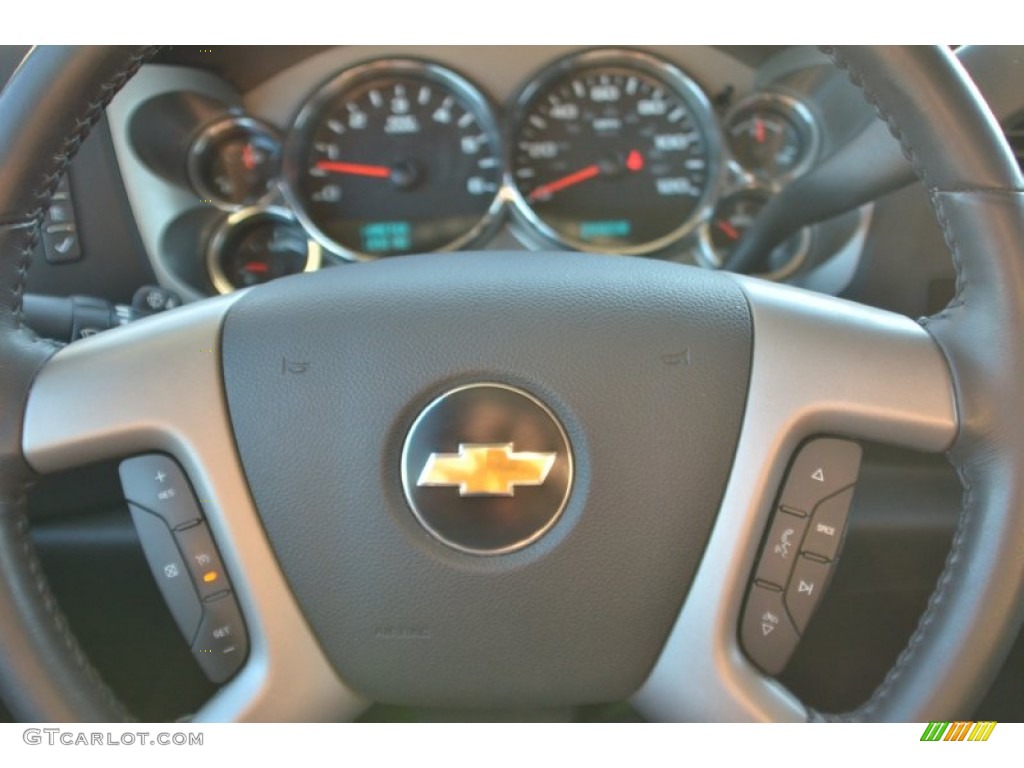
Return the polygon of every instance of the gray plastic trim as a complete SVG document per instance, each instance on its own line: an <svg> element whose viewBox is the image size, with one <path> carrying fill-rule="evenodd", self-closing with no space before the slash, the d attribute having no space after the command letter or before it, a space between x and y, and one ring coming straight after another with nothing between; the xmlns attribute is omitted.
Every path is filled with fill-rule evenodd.
<svg viewBox="0 0 1024 768"><path fill-rule="evenodd" d="M806 708L778 682L765 676L748 661L738 644L739 613L759 543L787 463L800 442L811 435L832 434L885 443L928 452L940 452L950 447L958 428L950 373L940 349L921 327L906 317L760 280L736 277L748 298L755 330L750 390L736 458L721 509L688 596L658 661L632 703L649 719L676 721L806 721Z"/></svg>
<svg viewBox="0 0 1024 768"><path fill-rule="evenodd" d="M239 98L227 83L215 76L197 69L150 64L143 67L126 83L107 108L112 141L126 191L146 253L159 284L177 292L187 301L195 301L205 296L198 288L185 281L168 266L174 261L167 252L166 233L171 222L190 211L209 206L201 201L193 190L170 182L149 168L136 151L129 134L132 119L138 109L150 99L163 94L179 92L191 92L223 102L227 108L238 104ZM194 256L198 267L203 257L198 253Z"/></svg>
<svg viewBox="0 0 1024 768"><path fill-rule="evenodd" d="M244 668L193 717L197 721L328 721L354 719L368 704L344 685L326 659L299 608L276 561L254 505L237 453L224 396L220 348L221 328L228 308L247 291L240 292L157 315L67 346L47 363L36 380L26 409L23 448L28 461L39 473L50 473L92 462L158 450L176 457L193 482L231 578L249 630L251 651Z"/></svg>

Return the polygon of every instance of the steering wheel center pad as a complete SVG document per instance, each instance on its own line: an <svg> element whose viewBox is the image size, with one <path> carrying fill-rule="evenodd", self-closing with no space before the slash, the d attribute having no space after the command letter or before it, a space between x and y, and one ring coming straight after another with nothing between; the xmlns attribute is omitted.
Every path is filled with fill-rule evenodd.
<svg viewBox="0 0 1024 768"><path fill-rule="evenodd" d="M227 400L244 469L275 553L322 646L344 680L370 699L411 705L522 706L625 699L643 683L678 613L721 502L738 437L749 379L752 333L747 301L734 279L654 261L562 253L429 254L324 271L316 280L284 279L245 295L227 311L222 343ZM434 398L453 388L482 381L516 386L544 402L564 426L574 453L575 479L565 511L549 531L524 550L497 556L468 555L437 542L417 523L401 490L401 451L411 423ZM434 491L454 506L474 503L449 487ZM507 512L529 502L529 489L519 489ZM508 441L512 424L492 431L496 443Z"/></svg>

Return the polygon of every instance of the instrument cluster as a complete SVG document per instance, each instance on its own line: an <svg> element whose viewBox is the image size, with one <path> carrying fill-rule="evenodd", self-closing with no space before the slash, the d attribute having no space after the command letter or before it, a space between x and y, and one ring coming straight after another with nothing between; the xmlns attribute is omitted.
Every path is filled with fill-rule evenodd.
<svg viewBox="0 0 1024 768"><path fill-rule="evenodd" d="M186 146L186 183L194 196L221 212L204 236L208 284L221 293L325 265L431 251L486 248L506 227L522 247L538 250L573 250L671 258L719 268L775 191L813 166L821 147L819 123L812 108L790 89L760 86L737 100L729 94L709 94L679 65L650 51L599 48L562 56L528 77L504 104L498 104L467 75L437 61L412 56L375 58L338 70L306 98L286 128L280 129L240 108L212 110ZM811 237L805 230L773 252L768 275L780 280L800 268Z"/></svg>

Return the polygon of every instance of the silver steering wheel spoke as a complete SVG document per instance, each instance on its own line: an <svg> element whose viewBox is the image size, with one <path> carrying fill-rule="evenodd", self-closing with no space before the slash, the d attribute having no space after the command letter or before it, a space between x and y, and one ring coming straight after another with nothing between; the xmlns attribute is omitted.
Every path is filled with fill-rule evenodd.
<svg viewBox="0 0 1024 768"><path fill-rule="evenodd" d="M667 642L647 681L633 699L638 709L651 719L681 721L801 721L807 719L806 708L778 682L766 676L745 657L738 640L738 623L754 560L787 464L802 441L814 435L835 435L929 452L943 452L953 443L958 429L951 375L939 347L922 327L906 317L833 298L749 278L738 278L750 304L754 333L750 388L735 461L719 514L690 591Z"/></svg>
<svg viewBox="0 0 1024 768"><path fill-rule="evenodd" d="M172 455L186 471L201 499L204 513L221 552L249 632L250 654L244 666L193 718L200 721L309 721L353 719L368 704L343 684L327 660L294 599L265 534L239 461L224 394L220 346L221 328L227 310L242 293L205 301L72 344L53 357L38 375L26 410L23 443L24 454L38 473L52 473L97 461L156 451Z"/></svg>

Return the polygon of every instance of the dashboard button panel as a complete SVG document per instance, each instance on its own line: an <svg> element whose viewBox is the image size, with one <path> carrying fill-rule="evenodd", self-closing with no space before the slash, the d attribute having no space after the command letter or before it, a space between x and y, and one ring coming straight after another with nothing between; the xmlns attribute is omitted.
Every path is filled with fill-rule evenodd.
<svg viewBox="0 0 1024 768"><path fill-rule="evenodd" d="M61 177L44 221L42 237L46 261L52 264L75 262L81 258L81 249L76 219L67 174Z"/></svg>

